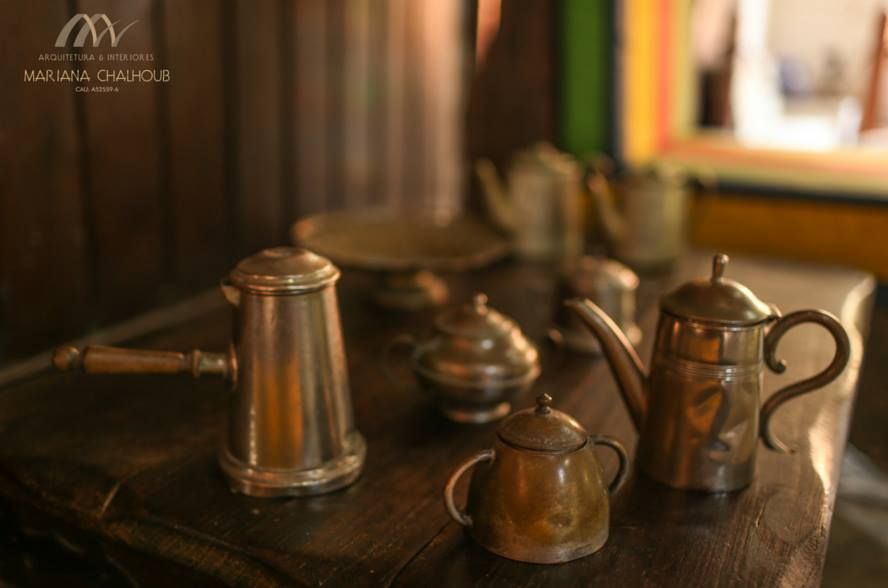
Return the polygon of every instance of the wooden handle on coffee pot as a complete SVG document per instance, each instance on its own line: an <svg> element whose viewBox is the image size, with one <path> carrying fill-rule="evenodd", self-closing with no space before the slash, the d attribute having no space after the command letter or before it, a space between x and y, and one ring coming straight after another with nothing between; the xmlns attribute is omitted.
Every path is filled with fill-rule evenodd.
<svg viewBox="0 0 888 588"><path fill-rule="evenodd" d="M80 370L89 374L168 374L189 373L196 378L203 374L219 375L233 380L235 363L232 354L214 353L207 353L196 350L186 353L166 351L131 349L94 345L88 345L81 350L72 346L63 346L56 349L52 359L53 365L60 370Z"/></svg>

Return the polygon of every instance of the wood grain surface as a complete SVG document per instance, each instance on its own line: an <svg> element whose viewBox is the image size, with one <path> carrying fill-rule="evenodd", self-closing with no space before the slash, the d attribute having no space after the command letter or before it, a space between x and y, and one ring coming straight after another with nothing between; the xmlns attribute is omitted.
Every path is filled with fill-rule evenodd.
<svg viewBox="0 0 888 588"><path fill-rule="evenodd" d="M436 312L408 315L379 311L370 304L367 275L346 273L339 287L357 425L368 440L366 472L352 488L324 496L282 500L253 499L229 493L214 460L226 409L226 391L218 382L156 377L88 377L76 374L49 374L0 390L0 499L24 526L39 512L42 527L61 534L85 535L112 553L122 550L136 554L125 569L132 578L151 578L161 562L191 570L195 581L233 585L426 586L816 586L819 582L832 513L840 461L862 354L862 325L866 324L873 284L865 273L735 258L727 272L785 311L820 306L838 315L851 335L854 356L842 377L827 388L788 404L775 419L775 430L798 452L783 456L760 448L756 481L746 491L720 495L675 491L636 475L614 499L610 540L601 552L569 564L550 566L520 564L489 554L471 542L445 512L440 491L452 468L473 452L491 445L496 424L472 427L450 423L436 414L402 368L403 383L389 383L379 368L379 350L394 334L427 330ZM517 404L524 408L543 390L592 432L616 436L633 451L636 437L606 365L600 360L559 354L544 346L544 376ZM473 291L487 291L492 306L516 318L531 337L541 340L555 301L551 271L547 267L502 263L488 270L450 278L454 301L468 300ZM802 327L786 336L779 351L790 366L786 375L765 377L767 391L812 373L830 360L833 346L826 332ZM133 344L168 349L223 349L231 330L228 312L214 312ZM697 253L684 260L675 274L642 281L640 323L647 337L641 355L649 357L657 294L688 276L708 273L709 257ZM612 457L602 451L602 462L613 469Z"/></svg>

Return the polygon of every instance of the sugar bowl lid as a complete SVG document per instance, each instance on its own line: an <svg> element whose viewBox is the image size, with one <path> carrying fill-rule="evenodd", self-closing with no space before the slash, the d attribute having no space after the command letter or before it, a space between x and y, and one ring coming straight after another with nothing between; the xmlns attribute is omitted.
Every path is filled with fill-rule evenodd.
<svg viewBox="0 0 888 588"><path fill-rule="evenodd" d="M264 250L239 262L229 276L232 284L243 289L259 293L272 294L299 293L319 289L338 279L340 272L329 260L305 249L294 247L277 247Z"/></svg>
<svg viewBox="0 0 888 588"><path fill-rule="evenodd" d="M713 259L712 274L709 279L699 278L686 283L661 299L660 305L662 310L677 317L709 322L743 325L750 325L773 318L776 314L773 308L759 299L755 294L744 285L723 276L729 257L724 254L716 254Z"/></svg>
<svg viewBox="0 0 888 588"><path fill-rule="evenodd" d="M435 322L436 334L431 340L420 346L416 361L417 368L430 377L464 385L485 384L509 385L517 382L536 378L540 372L538 352L514 321L487 305L487 297L483 294L476 294L471 303L459 306L440 315Z"/></svg>
<svg viewBox="0 0 888 588"><path fill-rule="evenodd" d="M505 419L497 432L501 440L515 448L552 453L561 453L573 451L584 446L588 438L588 433L577 421L565 413L551 408L552 398L547 393L536 398L537 405L514 413Z"/></svg>

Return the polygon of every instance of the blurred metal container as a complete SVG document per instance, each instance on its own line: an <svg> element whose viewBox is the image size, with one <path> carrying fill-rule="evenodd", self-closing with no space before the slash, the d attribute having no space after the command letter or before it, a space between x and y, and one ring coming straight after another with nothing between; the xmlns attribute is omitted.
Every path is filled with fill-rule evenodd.
<svg viewBox="0 0 888 588"><path fill-rule="evenodd" d="M555 313L555 323L549 333L552 340L572 351L587 354L601 354L601 348L597 340L577 316L564 306L563 301L575 298L591 299L608 315L625 334L633 346L641 342L642 332L635 322L636 310L636 293L639 282L637 275L629 268L614 260L598 256L584 256L565 269L560 276Z"/></svg>

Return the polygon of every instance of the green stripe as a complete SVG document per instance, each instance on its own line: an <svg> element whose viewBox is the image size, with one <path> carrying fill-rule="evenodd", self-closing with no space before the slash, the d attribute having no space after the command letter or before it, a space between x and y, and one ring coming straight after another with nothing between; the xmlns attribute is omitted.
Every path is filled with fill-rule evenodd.
<svg viewBox="0 0 888 588"><path fill-rule="evenodd" d="M613 51L612 40L612 0L563 0L561 16L562 60L561 93L561 131L562 147L578 157L609 150L611 141L611 104Z"/></svg>

